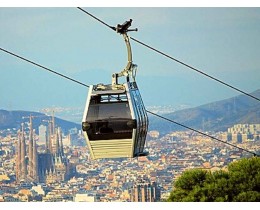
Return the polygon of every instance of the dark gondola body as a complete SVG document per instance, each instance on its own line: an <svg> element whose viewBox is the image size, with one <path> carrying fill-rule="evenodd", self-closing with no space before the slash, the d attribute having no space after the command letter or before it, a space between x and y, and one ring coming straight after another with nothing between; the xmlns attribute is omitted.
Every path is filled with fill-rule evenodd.
<svg viewBox="0 0 260 210"><path fill-rule="evenodd" d="M107 158L131 158L149 154L144 151L145 142L148 128L148 117L139 91L135 80L137 65L132 63L132 53L128 35L127 34L128 31L137 31L137 29L129 29L133 20L130 20L121 25L119 24L114 29L123 36L127 48L128 58L128 62L125 68L121 72L112 74L112 83L109 85L98 84L100 85L90 85L82 122L82 128L92 159ZM120 85L118 82L118 77L126 77L126 83Z"/></svg>
<svg viewBox="0 0 260 210"><path fill-rule="evenodd" d="M122 157L131 158L139 156L146 155L144 151L145 140L148 127L148 121L147 114L138 89L136 82L128 82L120 86L121 88L114 90L111 85L100 85L90 86L89 92L83 117L82 123L82 127L92 159L107 158L120 158Z"/></svg>

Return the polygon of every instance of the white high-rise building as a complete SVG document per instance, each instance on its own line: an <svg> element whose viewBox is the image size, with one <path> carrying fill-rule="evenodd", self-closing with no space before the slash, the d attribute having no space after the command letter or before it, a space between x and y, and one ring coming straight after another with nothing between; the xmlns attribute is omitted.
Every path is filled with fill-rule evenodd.
<svg viewBox="0 0 260 210"><path fill-rule="evenodd" d="M229 128L228 129L228 130L224 135L223 137L228 141L232 141L234 143L243 143L243 142L255 140L256 141L260 140L260 124L237 124Z"/></svg>

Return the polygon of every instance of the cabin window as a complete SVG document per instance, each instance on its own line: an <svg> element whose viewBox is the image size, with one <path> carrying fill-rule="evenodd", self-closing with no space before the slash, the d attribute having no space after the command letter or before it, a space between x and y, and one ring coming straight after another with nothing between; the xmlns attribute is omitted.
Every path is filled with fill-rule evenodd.
<svg viewBox="0 0 260 210"><path fill-rule="evenodd" d="M95 101L95 103L90 103L86 121L90 125L87 131L88 136L90 140L98 140L119 139L128 139L132 138L133 124L130 110L129 105L127 101L113 102L103 102Z"/></svg>

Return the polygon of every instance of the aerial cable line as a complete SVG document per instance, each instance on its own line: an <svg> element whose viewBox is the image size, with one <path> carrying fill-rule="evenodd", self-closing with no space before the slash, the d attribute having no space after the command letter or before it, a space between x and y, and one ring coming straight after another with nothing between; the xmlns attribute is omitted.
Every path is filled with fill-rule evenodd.
<svg viewBox="0 0 260 210"><path fill-rule="evenodd" d="M187 64L171 56L148 45L132 37L129 38L136 42L158 53L162 55L187 67L205 76L222 84L237 91L250 97L259 101L260 101L260 99L254 96L239 89L231 85L216 78L202 71Z"/></svg>
<svg viewBox="0 0 260 210"><path fill-rule="evenodd" d="M226 142L217 138L207 134L195 129L182 124L170 119L157 114L149 111L147 110L145 110L149 113L155 116L165 120L173 123L180 126L185 128L191 130L208 137L210 138L218 141L224 143L241 150L245 151L254 155L255 156L260 156L260 155L257 154L253 152L243 148L239 147L228 142Z"/></svg>
<svg viewBox="0 0 260 210"><path fill-rule="evenodd" d="M146 112L162 119L170 122L185 128L191 130L208 137L210 138L231 146L244 151L252 154L255 156L260 156L260 155L248 150L237 146L227 142L221 140L215 137L209 135L200 131L184 125L175 121L162 116L154 113L148 110L146 110ZM16 54L2 48L0 48L0 50L2 50L4 52L20 59L30 63L41 68L64 78L81 85L89 88L90 86L76 80L71 78L72 77L67 76L50 69L45 67L30 60Z"/></svg>
<svg viewBox="0 0 260 210"><path fill-rule="evenodd" d="M158 53L174 61L191 69L196 72L201 74L226 86L241 93L250 97L256 100L260 101L260 99L242 90L216 78L208 74L181 61L167 54L152 47L132 37L129 38L132 39L132 40ZM76 7L79 9L90 16L106 26L115 31L116 30L115 27L110 26L101 20L83 9L79 7Z"/></svg>
<svg viewBox="0 0 260 210"><path fill-rule="evenodd" d="M83 9L79 7L77 7L78 9L90 16L98 21L104 25L115 31L116 31L116 28L109 25L104 22L90 13Z"/></svg>
<svg viewBox="0 0 260 210"><path fill-rule="evenodd" d="M13 53L9 51L2 48L0 48L0 50L1 50L13 56L23 60L32 64L43 69L55 74L62 77L77 83L86 87L90 87L89 86L72 78L60 73L49 68L43 66L37 63L27 59L23 57Z"/></svg>

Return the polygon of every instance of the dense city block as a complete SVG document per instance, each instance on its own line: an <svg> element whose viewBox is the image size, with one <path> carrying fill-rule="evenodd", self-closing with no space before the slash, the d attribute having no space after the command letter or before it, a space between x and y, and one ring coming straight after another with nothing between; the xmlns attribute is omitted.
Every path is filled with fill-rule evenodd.
<svg viewBox="0 0 260 210"><path fill-rule="evenodd" d="M155 202L162 201L168 197L174 182L186 169L197 168L214 171L224 169L230 162L253 155L192 131L186 131L172 132L162 136L157 130L149 131L145 148L149 152L149 156L134 158L100 159L92 160L81 131L76 128L70 129L68 134L64 135L60 127L56 128L51 120L46 126L41 124L38 134L32 129L31 122L23 124L19 130L13 129L5 129L0 131L0 200L5 202L26 201L71 201L102 202L118 201L135 202ZM254 152L260 152L259 124L241 124L232 126L225 132L206 132L207 134Z"/></svg>

